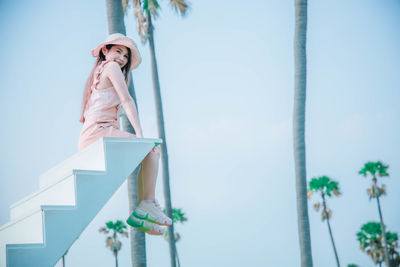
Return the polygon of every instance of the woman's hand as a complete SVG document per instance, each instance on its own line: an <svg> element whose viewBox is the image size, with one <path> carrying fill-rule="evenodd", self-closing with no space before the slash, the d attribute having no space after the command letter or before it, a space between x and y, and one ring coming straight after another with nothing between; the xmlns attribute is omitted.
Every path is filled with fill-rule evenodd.
<svg viewBox="0 0 400 267"><path fill-rule="evenodd" d="M143 138L143 134L141 130L140 132L136 132L136 138Z"/></svg>
<svg viewBox="0 0 400 267"><path fill-rule="evenodd" d="M143 131L141 127L139 126L140 127L136 127L134 128L136 135L137 138L143 138ZM140 126L140 121L139 124Z"/></svg>

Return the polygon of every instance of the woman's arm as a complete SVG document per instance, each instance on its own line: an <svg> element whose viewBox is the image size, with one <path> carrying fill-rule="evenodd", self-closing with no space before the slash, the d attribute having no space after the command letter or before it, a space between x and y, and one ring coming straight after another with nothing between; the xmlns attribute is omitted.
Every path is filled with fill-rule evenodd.
<svg viewBox="0 0 400 267"><path fill-rule="evenodd" d="M130 95L125 80L124 76L118 63L112 61L105 65L104 72L106 76L110 80L120 99L122 105L128 118L134 129L138 138L143 138L142 128L139 120L137 111L136 106L134 101Z"/></svg>

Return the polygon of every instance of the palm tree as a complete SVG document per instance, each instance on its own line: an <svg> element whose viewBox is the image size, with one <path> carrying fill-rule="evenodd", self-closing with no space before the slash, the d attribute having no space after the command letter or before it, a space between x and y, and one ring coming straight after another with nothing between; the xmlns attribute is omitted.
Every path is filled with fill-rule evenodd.
<svg viewBox="0 0 400 267"><path fill-rule="evenodd" d="M386 238L388 245L389 250L390 262L393 267L397 267L400 266L400 253L396 250L398 247L398 234L396 233L386 232Z"/></svg>
<svg viewBox="0 0 400 267"><path fill-rule="evenodd" d="M121 0L106 0L106 5L108 21L109 34L118 33L126 34L126 30L124 20L124 15ZM146 267L146 256L145 233L135 228L130 228L130 234L131 252L132 266L137 267ZM140 166L135 171L130 174L127 180L129 205L130 213L132 213L134 209L138 204L138 188L137 183ZM135 132L128 119L124 113L122 113L120 118L122 129L125 131L135 134ZM131 74L129 88L129 92L136 104L137 102L132 76ZM139 114L138 107L137 109Z"/></svg>
<svg viewBox="0 0 400 267"><path fill-rule="evenodd" d="M118 267L118 253L122 247L122 243L118 240L118 236L121 235L125 237L128 237L128 233L124 230L128 227L120 220L115 221L117 222L113 222L111 221L107 222L105 227L101 227L98 231L107 234L111 231L112 231L111 236L106 237L106 247L109 247L110 249L113 253L115 257L115 259L116 267Z"/></svg>
<svg viewBox="0 0 400 267"><path fill-rule="evenodd" d="M333 195L338 196L341 194L338 186L338 182L332 180L326 176L322 176L318 178L313 178L309 183L308 197L311 198L313 192L319 193L323 203L318 202L314 204L314 209L318 212L320 209L322 204L322 221L326 220L335 256L336 262L338 267L340 267L340 264L338 255L334 241L332 231L331 232L330 219L332 214L331 210L327 208L326 197L331 197L333 193Z"/></svg>
<svg viewBox="0 0 400 267"><path fill-rule="evenodd" d="M379 188L377 181L377 175L380 177L385 177L390 175L387 172L388 165L384 165L382 162L379 161L375 162L369 162L365 163L364 167L358 172L365 177L369 174L372 176L372 185L368 188L367 192L369 196L369 199L376 198L377 202L378 211L381 225L383 233L385 258L384 259L387 266L391 266L390 262L387 239L386 241L385 226L383 220L379 198L382 195L386 194L386 188L384 184Z"/></svg>
<svg viewBox="0 0 400 267"><path fill-rule="evenodd" d="M144 44L148 39L149 43L152 67L153 88L155 97L157 116L158 133L160 138L164 141L161 145L162 149L161 159L162 161L163 187L164 191L165 205L168 216L172 218L173 216L169 177L169 163L167 145L167 141L165 131L163 111L161 95L161 91L158 73L157 63L155 51L154 36L154 27L152 21L157 18L160 7L157 0L122 0L126 11L129 4L133 4L134 8L134 12L137 19L137 28ZM174 230L174 225L172 224L168 229L171 267L176 267L176 248ZM185 0L170 0L171 7L181 16L185 16L189 6Z"/></svg>
<svg viewBox="0 0 400 267"><path fill-rule="evenodd" d="M182 223L182 224L188 220L184 212L180 209L173 208L173 215L172 219L174 223L178 222ZM174 240L177 242L179 241L181 237L179 233L175 232ZM178 254L178 252L176 249L176 258L178 267L180 267L180 262ZM164 237L166 241L170 241L169 240L168 232L165 232ZM166 212L165 209L164 212Z"/></svg>
<svg viewBox="0 0 400 267"><path fill-rule="evenodd" d="M368 222L362 226L360 232L357 233L357 238L360 243L360 247L362 251L366 252L370 257L374 264L382 265L382 262L386 260L386 254L383 240L387 241L389 245L389 249L390 259L391 266L396 267L400 265L400 258L399 253L395 250L398 246L398 237L397 233L386 232L385 237L383 236L382 231L381 223L375 222Z"/></svg>
<svg viewBox="0 0 400 267"><path fill-rule="evenodd" d="M307 202L306 162L305 139L305 114L306 92L306 43L307 21L307 0L295 0L295 34L294 43L295 65L295 85L294 104L293 119L294 155L295 165L296 185L297 205L298 227L300 247L301 263L301 267L312 267L312 258L310 232Z"/></svg>

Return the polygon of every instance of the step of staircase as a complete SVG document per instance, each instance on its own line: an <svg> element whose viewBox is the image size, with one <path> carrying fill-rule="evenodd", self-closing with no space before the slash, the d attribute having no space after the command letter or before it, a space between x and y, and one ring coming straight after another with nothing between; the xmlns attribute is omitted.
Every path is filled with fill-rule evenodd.
<svg viewBox="0 0 400 267"><path fill-rule="evenodd" d="M28 196L14 204L10 206L10 217L11 221L16 220L35 210L39 209L41 205L75 205L75 183L73 171L71 171L66 177L62 177L57 183L51 184L41 188L36 192Z"/></svg>
<svg viewBox="0 0 400 267"><path fill-rule="evenodd" d="M58 180L64 178L71 173L73 169L106 171L105 170L104 146L101 138L79 152L50 169L39 176L39 187L42 188L58 182Z"/></svg>
<svg viewBox="0 0 400 267"><path fill-rule="evenodd" d="M91 145L59 164L40 176L40 187L38 191L19 201L11 206L11 221L0 227L0 267L27 267L31 266L50 267L54 266L64 253L73 243L96 215L117 190L129 175L139 164L156 143L162 143L161 139L102 138Z"/></svg>

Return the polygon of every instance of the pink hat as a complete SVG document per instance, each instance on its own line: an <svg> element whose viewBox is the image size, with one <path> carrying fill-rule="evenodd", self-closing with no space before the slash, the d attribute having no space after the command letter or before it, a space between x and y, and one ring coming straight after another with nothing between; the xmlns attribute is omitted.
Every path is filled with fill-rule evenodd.
<svg viewBox="0 0 400 267"><path fill-rule="evenodd" d="M115 34L110 34L106 39L106 41L100 44L95 48L92 51L92 55L97 58L102 47L107 45L109 44L122 45L130 49L131 53L131 65L130 70L131 70L137 67L141 62L141 58L138 50L134 41L130 38L120 33L113 33Z"/></svg>

